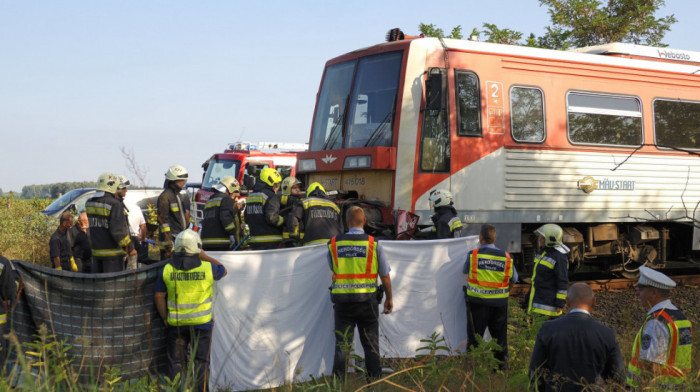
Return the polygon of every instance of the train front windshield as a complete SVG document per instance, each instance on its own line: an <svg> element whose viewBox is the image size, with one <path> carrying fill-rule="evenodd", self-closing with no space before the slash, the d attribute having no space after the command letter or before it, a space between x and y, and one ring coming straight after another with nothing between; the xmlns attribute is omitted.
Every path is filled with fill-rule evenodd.
<svg viewBox="0 0 700 392"><path fill-rule="evenodd" d="M393 136L392 132L402 58L402 52L391 52L361 58L329 66L326 70L319 97L311 139L310 151L350 148L385 146L391 146Z"/></svg>

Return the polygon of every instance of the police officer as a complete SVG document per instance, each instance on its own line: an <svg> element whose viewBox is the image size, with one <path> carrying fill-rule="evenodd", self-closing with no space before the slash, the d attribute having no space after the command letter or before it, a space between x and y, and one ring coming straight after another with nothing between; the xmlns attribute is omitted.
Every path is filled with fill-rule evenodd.
<svg viewBox="0 0 700 392"><path fill-rule="evenodd" d="M265 168L260 173L260 181L256 182L252 193L246 198L245 220L250 230L250 236L249 243L252 249L256 250L267 249L277 249L282 239L282 226L284 222L284 218L273 211L267 206L269 201L276 193L280 186L282 178L278 171L272 168Z"/></svg>
<svg viewBox="0 0 700 392"><path fill-rule="evenodd" d="M568 260L566 255L570 250L562 243L563 233L562 228L555 224L545 224L536 230L539 246L545 249L535 258L528 303L528 313L554 317L561 315L566 299L568 284Z"/></svg>
<svg viewBox="0 0 700 392"><path fill-rule="evenodd" d="M325 190L320 183L316 182L310 184L307 190L307 196L301 203L296 205L290 215L290 237L298 238L302 241L303 245L315 245L327 243L330 238L334 236L342 233L342 219L339 207L327 197Z"/></svg>
<svg viewBox="0 0 700 392"><path fill-rule="evenodd" d="M501 368L506 369L508 362L507 327L508 300L510 288L518 280L518 276L509 253L499 249L494 245L496 237L496 228L488 223L481 226L479 238L481 248L472 250L469 254L463 268L463 273L467 275L467 284L465 294L467 306L467 322L468 344L469 349L476 345L476 334L483 336L487 327L492 337L495 338L501 349L495 354L495 358L501 361Z"/></svg>
<svg viewBox="0 0 700 392"><path fill-rule="evenodd" d="M160 256L161 260L169 258L172 252L174 239L178 234L189 226L190 220L190 201L186 194L181 193L185 185L188 178L188 173L186 169L179 165L170 166L165 175L165 179L164 189L158 197L157 202L159 230Z"/></svg>
<svg viewBox="0 0 700 392"><path fill-rule="evenodd" d="M226 176L217 184L213 186L214 193L204 206L201 236L204 250L230 250L242 240L241 232L242 226L240 212L236 200L240 193L240 186L237 180L231 176Z"/></svg>
<svg viewBox="0 0 700 392"><path fill-rule="evenodd" d="M434 224L431 232L427 234L426 238L433 239L455 238L463 236L463 226L461 221L457 215L457 212L454 206L453 197L450 191L443 189L437 189L430 192L429 201L431 206L436 213L430 217Z"/></svg>
<svg viewBox="0 0 700 392"><path fill-rule="evenodd" d="M636 294L640 302L645 309L649 309L645 320L635 338L628 370L627 385L633 388L650 387L654 390L669 391L684 390L685 378L691 371L692 353L692 325L685 315L669 299L671 289L677 285L672 279L660 272L647 267L643 266L639 268L640 276L636 286Z"/></svg>
<svg viewBox="0 0 700 392"><path fill-rule="evenodd" d="M173 257L163 268L158 276L155 287L155 302L158 312L166 326L166 343L168 376L172 379L179 373L186 372L188 362L185 358L188 346L194 355L197 391L206 391L212 330L213 284L227 274L226 268L213 258L210 262L200 260L202 244L198 234L191 229L187 229L178 234L175 240Z"/></svg>
<svg viewBox="0 0 700 392"><path fill-rule="evenodd" d="M334 305L336 341L333 369L334 376L342 378L345 372L347 353L342 350L347 345L346 340L352 343L355 326L358 327L361 343L364 351L368 378L377 378L381 376L378 337L378 302L376 281L379 276L386 294L383 311L385 315L393 311L393 301L390 274L390 266L380 253L375 238L364 233L363 228L367 221L362 208L353 205L346 213L346 222L350 230L345 234L341 234L332 238L328 245L329 251L329 265L333 273L333 282L331 288L331 299Z"/></svg>
<svg viewBox="0 0 700 392"><path fill-rule="evenodd" d="M115 197L119 183L119 178L113 173L104 173L98 177L97 193L85 203L89 224L89 235L93 259L92 272L97 273L116 272L124 270L125 255L135 256L136 252L130 237L123 203Z"/></svg>

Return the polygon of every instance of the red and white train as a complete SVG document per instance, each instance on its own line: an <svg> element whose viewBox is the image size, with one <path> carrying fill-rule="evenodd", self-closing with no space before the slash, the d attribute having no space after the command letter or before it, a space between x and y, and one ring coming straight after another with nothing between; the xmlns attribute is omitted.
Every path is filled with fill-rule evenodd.
<svg viewBox="0 0 700 392"><path fill-rule="evenodd" d="M634 271L641 263L658 267L671 260L691 260L700 248L700 115L700 53L624 44L612 44L569 51L558 51L462 40L429 38L401 39L404 35L394 29L391 41L346 53L327 62L318 94L308 151L298 154L298 172L343 196L363 202L377 229L395 224L393 211L404 210L418 215L422 224L430 223L429 191L440 187L451 191L460 217L471 233L477 233L482 222L498 226L498 245L514 254L526 265L534 256L533 229L544 223L557 223L565 229L565 243L571 248L570 265L597 264L606 269Z"/></svg>

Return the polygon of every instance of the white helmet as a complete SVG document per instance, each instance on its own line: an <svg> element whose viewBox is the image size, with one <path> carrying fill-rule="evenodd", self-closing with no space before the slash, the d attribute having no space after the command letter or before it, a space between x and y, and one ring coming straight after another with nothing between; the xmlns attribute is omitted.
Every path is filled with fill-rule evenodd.
<svg viewBox="0 0 700 392"><path fill-rule="evenodd" d="M558 246L562 244L563 233L563 229L559 226L555 224L545 224L536 230L535 233L542 236L545 240L545 246L550 247Z"/></svg>
<svg viewBox="0 0 700 392"><path fill-rule="evenodd" d="M131 185L130 182L126 176L122 175L117 175L117 176L119 179L119 184L117 188L119 190L126 188L127 188Z"/></svg>
<svg viewBox="0 0 700 392"><path fill-rule="evenodd" d="M183 252L186 255L199 255L202 249L202 242L200 236L194 231L190 229L186 229L178 234L175 239L174 244L174 252L177 253Z"/></svg>
<svg viewBox="0 0 700 392"><path fill-rule="evenodd" d="M98 178L97 190L106 192L114 194L118 189L120 182L118 176L112 173L107 172L100 175Z"/></svg>
<svg viewBox="0 0 700 392"><path fill-rule="evenodd" d="M451 205L453 202L453 197L450 191L443 189L437 189L430 192L429 200L431 205L433 208Z"/></svg>
<svg viewBox="0 0 700 392"><path fill-rule="evenodd" d="M172 165L165 174L166 179L171 181L188 180L188 173L186 169L182 166L178 165Z"/></svg>
<svg viewBox="0 0 700 392"><path fill-rule="evenodd" d="M224 186L231 194L238 192L240 192L240 185L238 181L232 176L225 176L220 182L220 184Z"/></svg>
<svg viewBox="0 0 700 392"><path fill-rule="evenodd" d="M302 183L296 178L291 176L286 178L282 181L281 190L282 195L291 195L292 188L296 185L300 185Z"/></svg>

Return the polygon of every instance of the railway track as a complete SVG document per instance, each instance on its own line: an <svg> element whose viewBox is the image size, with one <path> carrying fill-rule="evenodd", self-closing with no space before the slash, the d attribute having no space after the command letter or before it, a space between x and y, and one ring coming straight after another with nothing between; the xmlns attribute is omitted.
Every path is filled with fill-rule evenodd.
<svg viewBox="0 0 700 392"><path fill-rule="evenodd" d="M609 279L580 280L590 285L594 291L607 291L632 290L637 279L612 278ZM700 286L700 275L671 275L671 278L680 286ZM518 297L523 295L528 292L530 285L527 277L528 283L520 283L515 285L511 290L511 295Z"/></svg>

